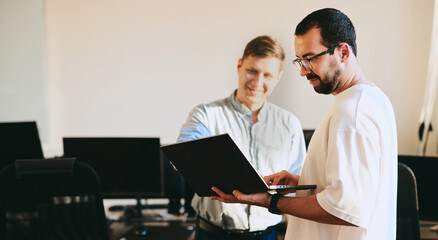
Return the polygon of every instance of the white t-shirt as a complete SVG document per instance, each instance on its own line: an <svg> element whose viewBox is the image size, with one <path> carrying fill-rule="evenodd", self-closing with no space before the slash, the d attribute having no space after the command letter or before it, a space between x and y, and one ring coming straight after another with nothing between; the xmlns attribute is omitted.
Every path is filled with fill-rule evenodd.
<svg viewBox="0 0 438 240"><path fill-rule="evenodd" d="M309 145L308 152L300 178L300 184L317 184L317 189L310 191L297 191L297 197L316 194L319 205L329 213L359 227L324 224L295 217L289 215L289 222L286 234L286 239L326 240L346 240L359 239L364 240L395 239L396 231L397 168L397 138L395 118L391 103L384 93L376 86L362 85L356 85L335 96L335 102L316 129Z"/></svg>

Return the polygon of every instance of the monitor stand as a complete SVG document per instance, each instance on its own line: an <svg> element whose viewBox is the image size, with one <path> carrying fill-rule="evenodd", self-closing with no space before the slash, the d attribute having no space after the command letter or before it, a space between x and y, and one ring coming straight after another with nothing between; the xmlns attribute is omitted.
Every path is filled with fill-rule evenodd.
<svg viewBox="0 0 438 240"><path fill-rule="evenodd" d="M135 205L117 205L109 207L109 211L123 211L123 213L117 221L130 222L133 227L130 232L137 237L143 237L148 235L149 231L147 227L143 225L143 222L150 221L155 221L161 217L157 212L156 214L152 213L148 213L144 214L142 210L148 208L148 205L141 204L142 197L136 197L136 201Z"/></svg>
<svg viewBox="0 0 438 240"><path fill-rule="evenodd" d="M181 199L179 198L169 198L169 202L167 206L167 209L168 213L175 215L180 215L182 214L180 210L182 206L181 203Z"/></svg>
<svg viewBox="0 0 438 240"><path fill-rule="evenodd" d="M147 205L145 205L141 203L142 197L138 196L140 197L136 197L136 201L135 205L119 205L111 206L108 211L123 211L122 217L121 215L119 219L119 220L123 221L136 222L140 222L150 220L155 220L160 217L160 214L156 213L143 213L143 209L146 209L151 208Z"/></svg>

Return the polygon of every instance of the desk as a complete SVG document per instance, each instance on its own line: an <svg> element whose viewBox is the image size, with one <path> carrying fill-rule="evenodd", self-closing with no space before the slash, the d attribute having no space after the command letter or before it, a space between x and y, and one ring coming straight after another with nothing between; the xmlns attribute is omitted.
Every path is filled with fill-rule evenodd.
<svg viewBox="0 0 438 240"><path fill-rule="evenodd" d="M109 240L134 240L138 239L151 240L165 240L169 239L176 240L187 240L192 239L194 231L195 222L187 222L172 221L168 222L147 222L139 223L143 226L147 228L147 235L143 237L135 235L135 229L138 223L120 222L114 222L110 224L109 231Z"/></svg>
<svg viewBox="0 0 438 240"><path fill-rule="evenodd" d="M438 222L426 221L421 220L420 223L421 239L427 240L425 239L432 240L430 239L437 240L438 240L438 231L433 231L429 228L435 225L438 225Z"/></svg>
<svg viewBox="0 0 438 240"><path fill-rule="evenodd" d="M169 239L176 240L188 240L193 239L194 235L195 222L193 218L188 218L183 215L178 216L167 213L167 209L147 209L143 210L143 214L147 217L143 221L139 222L133 221L117 221L123 211L117 212L112 212L108 211L108 207L112 205L129 203L130 204L136 203L134 200L128 201L124 200L120 202L114 201L105 201L107 218L114 220L109 226L109 240L137 240L135 239L153 240L161 239L165 240ZM438 231L433 231L429 228L438 224L438 222L426 221L421 220L420 223L421 239L426 240L438 240ZM139 224L147 228L148 232L147 236L143 237L139 237L135 235L135 227ZM280 232L279 239L284 237ZM153 216L149 218L149 220L147 216ZM162 204L164 202L158 202Z"/></svg>
<svg viewBox="0 0 438 240"><path fill-rule="evenodd" d="M188 240L193 239L195 224L194 218L189 218L185 215L177 215L169 214L165 208L156 208L155 204L163 204L167 203L159 200L149 201L148 205L153 208L142 209L143 216L141 219L127 220L119 220L125 211L108 211L109 207L115 205L130 205L135 203L135 201L119 200L112 200L110 201L104 201L105 208L107 217L111 222L109 226L109 240L165 240L169 239L176 240ZM140 226L144 227L148 231L145 237L135 235L135 229Z"/></svg>

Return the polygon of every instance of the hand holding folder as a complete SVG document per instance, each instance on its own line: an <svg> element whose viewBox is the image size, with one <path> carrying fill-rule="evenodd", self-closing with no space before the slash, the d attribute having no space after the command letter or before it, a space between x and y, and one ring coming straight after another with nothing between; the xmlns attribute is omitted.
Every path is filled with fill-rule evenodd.
<svg viewBox="0 0 438 240"><path fill-rule="evenodd" d="M259 193L255 193L248 195L244 194L237 190L235 190L230 194L225 193L216 187L212 187L212 190L219 196L213 196L209 197L213 200L221 201L227 203L239 203L255 205L269 208L270 198L269 193L263 192ZM276 185L282 184L286 184L289 186L293 186L297 184L299 179L299 176L290 173L284 170L280 172L264 177L265 182ZM287 190L281 191L282 195L289 193L297 191L295 190ZM314 184L313 186L308 188L313 188Z"/></svg>

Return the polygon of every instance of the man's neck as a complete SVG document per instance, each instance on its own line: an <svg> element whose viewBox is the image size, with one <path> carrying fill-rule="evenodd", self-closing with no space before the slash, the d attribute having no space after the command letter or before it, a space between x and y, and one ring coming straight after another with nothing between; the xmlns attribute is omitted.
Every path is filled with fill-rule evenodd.
<svg viewBox="0 0 438 240"><path fill-rule="evenodd" d="M252 119L252 123L255 124L258 120L258 114L260 110L260 109L252 113L251 117Z"/></svg>
<svg viewBox="0 0 438 240"><path fill-rule="evenodd" d="M356 65L355 69L350 69L350 71L348 71L342 76L341 77L339 85L336 91L333 92L333 95L336 95L340 93L353 86L360 84L364 84L372 86L376 85L375 84L367 79L363 74L360 68Z"/></svg>
<svg viewBox="0 0 438 240"><path fill-rule="evenodd" d="M239 97L238 93L236 93L236 97L238 101L252 112L251 118L252 118L253 123L256 123L258 120L258 114L261 108L263 107L264 103L265 102L263 102L259 104L245 104Z"/></svg>

